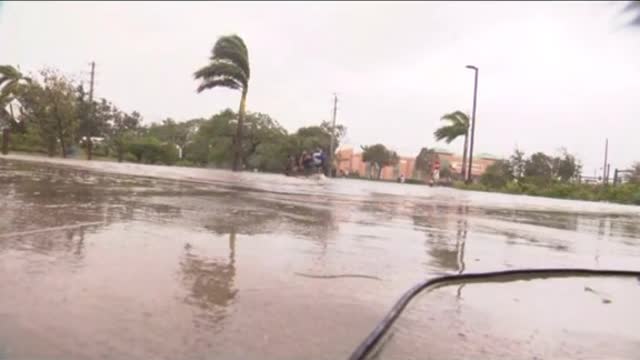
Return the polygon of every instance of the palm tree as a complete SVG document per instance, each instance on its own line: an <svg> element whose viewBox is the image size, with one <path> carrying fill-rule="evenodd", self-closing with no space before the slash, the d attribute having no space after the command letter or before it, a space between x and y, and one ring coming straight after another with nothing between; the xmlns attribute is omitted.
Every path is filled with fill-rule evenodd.
<svg viewBox="0 0 640 360"><path fill-rule="evenodd" d="M464 135L464 145L463 152L462 169L461 173L464 179L465 176L467 157L469 123L470 123L468 115L460 111L455 111L455 112L446 114L440 118L441 120L449 122L449 124L438 128L434 133L436 140L439 141L444 139L446 143L450 143L459 137Z"/></svg>
<svg viewBox="0 0 640 360"><path fill-rule="evenodd" d="M20 71L11 65L0 65L0 122L4 121L6 126L3 130L2 147L2 153L5 154L8 152L8 140L10 129L16 125L16 121L12 110L11 103L19 94L21 85L25 82L29 83L31 81L28 77L24 77ZM8 105L9 110L6 109Z"/></svg>
<svg viewBox="0 0 640 360"><path fill-rule="evenodd" d="M233 166L233 170L237 171L240 165L242 148L242 129L243 129L250 72L248 52L247 48L242 38L236 35L221 36L214 45L210 59L210 63L194 73L194 78L202 81L197 89L198 93L208 89L219 87L224 87L242 91L238 115L238 121L236 131L236 135L233 142L234 151Z"/></svg>
<svg viewBox="0 0 640 360"><path fill-rule="evenodd" d="M24 82L28 82L32 81L28 77L24 77L20 71L11 65L0 65L0 111L3 111L2 115L9 115L6 109L7 105L13 101L19 93L20 85ZM9 118L10 120L14 120L13 118Z"/></svg>

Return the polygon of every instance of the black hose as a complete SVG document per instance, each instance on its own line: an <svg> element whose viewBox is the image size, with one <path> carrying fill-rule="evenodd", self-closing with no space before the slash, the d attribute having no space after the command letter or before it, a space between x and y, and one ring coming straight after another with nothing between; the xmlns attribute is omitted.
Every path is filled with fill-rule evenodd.
<svg viewBox="0 0 640 360"><path fill-rule="evenodd" d="M422 291L432 286L449 282L457 282L478 280L482 281L491 280L505 280L501 278L516 277L510 280L521 280L523 276L527 278L542 278L576 276L609 276L636 277L640 278L640 271L615 270L575 269L568 268L566 269L525 269L498 271L481 273L470 273L440 276L432 279L428 279L416 285L406 292L394 305L384 318L356 349L349 358L349 360L364 360L388 331L404 309L415 296Z"/></svg>

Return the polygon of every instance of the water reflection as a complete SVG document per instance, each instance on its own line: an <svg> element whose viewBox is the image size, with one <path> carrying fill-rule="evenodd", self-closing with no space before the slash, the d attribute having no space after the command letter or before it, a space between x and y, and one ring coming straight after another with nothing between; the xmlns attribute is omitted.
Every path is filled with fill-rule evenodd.
<svg viewBox="0 0 640 360"><path fill-rule="evenodd" d="M238 292L234 287L234 280L236 273L235 261L236 241L236 234L234 230L228 234L228 240L229 246L227 258L218 258L200 254L189 243L185 244L183 255L180 264L182 285L188 290L188 295L184 300L187 304L197 307L207 319L206 324L213 326L219 324L221 320L225 318L227 313L226 307L230 305ZM202 323L202 316L197 320Z"/></svg>
<svg viewBox="0 0 640 360"><path fill-rule="evenodd" d="M26 251L50 256L54 255L59 256L67 254L72 254L76 262L80 261L84 258L85 242L85 234L88 232L94 232L103 225L100 223L86 223L73 226L64 226L56 228L49 228L41 230L0 234L0 253L10 250ZM59 262L68 263L71 259L69 258L56 258Z"/></svg>
<svg viewBox="0 0 640 360"><path fill-rule="evenodd" d="M461 205L456 207L446 207L440 206L426 207L422 206L417 208L412 217L414 226L419 229L425 232L427 238L425 242L425 247L431 259L430 265L436 268L437 271L447 270L454 272L461 273L465 271L466 265L464 257L464 253L468 230L468 221L466 216L469 210L467 206Z"/></svg>

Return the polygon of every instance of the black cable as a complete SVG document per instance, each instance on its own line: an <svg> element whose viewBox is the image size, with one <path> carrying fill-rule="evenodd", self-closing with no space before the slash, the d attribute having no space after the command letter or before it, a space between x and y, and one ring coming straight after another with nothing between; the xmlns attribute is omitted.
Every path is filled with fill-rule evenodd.
<svg viewBox="0 0 640 360"><path fill-rule="evenodd" d="M636 277L640 278L640 271L614 270L597 270L593 269L567 268L565 269L525 269L498 271L481 273L470 273L451 275L447 275L426 280L416 285L406 292L394 305L384 318L356 349L349 358L349 360L364 360L380 341L412 299L420 292L430 287L449 282L458 282L478 280L482 281L493 280L505 280L501 278L515 277L511 280L522 280L523 277L528 278L543 278L577 276L603 276Z"/></svg>

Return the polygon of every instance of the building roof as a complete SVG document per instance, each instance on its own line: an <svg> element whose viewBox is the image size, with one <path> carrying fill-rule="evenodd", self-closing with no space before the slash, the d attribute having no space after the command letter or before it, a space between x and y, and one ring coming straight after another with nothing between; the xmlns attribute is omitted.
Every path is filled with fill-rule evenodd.
<svg viewBox="0 0 640 360"><path fill-rule="evenodd" d="M473 157L476 158L485 159L498 160L502 158L488 153L482 153L477 155Z"/></svg>
<svg viewBox="0 0 640 360"><path fill-rule="evenodd" d="M455 154L453 152L446 149L440 148L435 148L434 151L439 154L444 154L451 155Z"/></svg>

